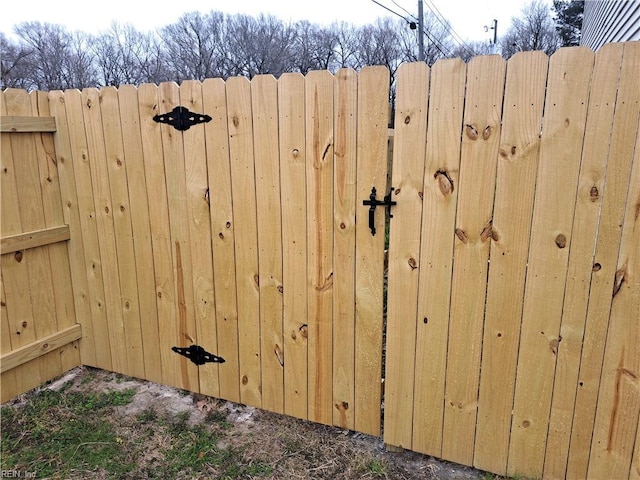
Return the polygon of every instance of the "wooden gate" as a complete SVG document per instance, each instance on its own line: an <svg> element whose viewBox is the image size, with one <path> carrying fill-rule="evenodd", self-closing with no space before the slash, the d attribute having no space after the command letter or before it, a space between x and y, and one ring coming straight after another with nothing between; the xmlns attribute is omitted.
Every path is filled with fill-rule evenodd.
<svg viewBox="0 0 640 480"><path fill-rule="evenodd" d="M640 101L640 42L605 46L596 54L584 48L562 49L549 58L539 52L519 53L506 62L499 56L476 57L466 65L459 60L438 61L431 70L424 64L403 64L398 75L393 165L394 207L390 230L387 343L386 348L384 442L497 473L552 478L637 478L640 464L640 248L640 138L638 132Z"/></svg>
<svg viewBox="0 0 640 480"><path fill-rule="evenodd" d="M81 344L81 363L303 418L374 434L380 433L384 232L384 209L375 211L377 235L372 236L367 223L367 208L362 205L374 185L382 194L387 184L389 99L389 72L383 67L369 67L358 73L345 69L332 76L329 72L254 77L163 84L49 92L50 109L57 123L56 150L73 243L83 247L71 260L78 299L91 311L81 319L85 338ZM183 130L153 119L168 118L177 106L212 119ZM198 366L171 349L198 345L226 361ZM356 224L356 213L366 219Z"/></svg>
<svg viewBox="0 0 640 480"><path fill-rule="evenodd" d="M81 337L81 327L76 321L84 312L75 308L70 266L70 256L77 254L79 245L67 244L71 234L67 219L67 212L61 200L61 191L53 139L56 128L54 119L50 117L47 95L42 92L28 93L20 89L0 93L1 136L0 181L1 202L0 207L1 252L0 299L1 349L1 395L4 402L57 376L80 364L78 341Z"/></svg>

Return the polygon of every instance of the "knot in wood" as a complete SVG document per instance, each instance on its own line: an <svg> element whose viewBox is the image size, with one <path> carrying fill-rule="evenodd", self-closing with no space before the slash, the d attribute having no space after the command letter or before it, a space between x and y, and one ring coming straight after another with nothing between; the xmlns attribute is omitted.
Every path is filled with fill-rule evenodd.
<svg viewBox="0 0 640 480"><path fill-rule="evenodd" d="M567 239L565 235L564 234L560 234L556 236L555 242L558 248L562 249L566 247L567 243Z"/></svg>
<svg viewBox="0 0 640 480"><path fill-rule="evenodd" d="M478 136L478 131L475 125L470 124L466 124L465 127L465 132L468 138L472 140L477 140Z"/></svg>

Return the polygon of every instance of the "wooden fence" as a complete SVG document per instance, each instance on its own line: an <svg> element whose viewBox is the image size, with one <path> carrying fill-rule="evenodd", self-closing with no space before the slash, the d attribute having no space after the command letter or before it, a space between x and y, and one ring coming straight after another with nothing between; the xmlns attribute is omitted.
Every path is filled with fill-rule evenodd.
<svg viewBox="0 0 640 480"><path fill-rule="evenodd" d="M391 222L384 434L385 442L497 473L550 478L638 478L640 471L640 142L638 127L640 107L640 42L608 45L596 54L584 48L561 49L549 59L541 53L517 54L507 62L496 56L474 58L467 66L458 60L439 61L430 72L424 64L406 65L399 71L394 142L393 177L397 203Z"/></svg>
<svg viewBox="0 0 640 480"><path fill-rule="evenodd" d="M518 53L507 62L496 56L440 61L431 68L419 63L403 65L398 74L392 171L391 219L389 225L387 317L385 334L385 208L373 211L374 236L369 223L372 186L379 200L388 193L388 72L382 67L327 72L219 80L35 93L10 89L2 95L2 401L81 363L307 419L377 435L384 429L384 442L494 472L549 478L640 478L640 135L640 42L608 45L595 54L584 48L562 49L549 58L539 52ZM198 345L225 361L198 366L172 349ZM209 121L180 130L156 120L178 115L178 105ZM59 346L55 368L37 355L45 343L47 351ZM56 133L28 133L37 122Z"/></svg>

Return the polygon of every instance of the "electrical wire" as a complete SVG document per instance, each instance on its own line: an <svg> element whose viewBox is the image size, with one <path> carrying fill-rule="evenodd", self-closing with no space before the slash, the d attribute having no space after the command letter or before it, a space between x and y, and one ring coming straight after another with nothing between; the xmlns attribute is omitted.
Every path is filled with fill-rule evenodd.
<svg viewBox="0 0 640 480"><path fill-rule="evenodd" d="M440 53L444 56L450 56L450 52L446 53L443 49L448 50L440 41L436 39L423 29L423 33L433 44ZM409 24L415 23L410 21L405 17L399 13L386 6L382 4L376 0L370 0L374 3L404 20ZM401 8L404 10L404 8L400 7Z"/></svg>
<svg viewBox="0 0 640 480"><path fill-rule="evenodd" d="M461 37L453 28L450 23L442 14L432 0L426 0L426 5L429 9L434 15L437 20L449 31L456 42L462 47L470 53L472 54L476 53L473 50Z"/></svg>

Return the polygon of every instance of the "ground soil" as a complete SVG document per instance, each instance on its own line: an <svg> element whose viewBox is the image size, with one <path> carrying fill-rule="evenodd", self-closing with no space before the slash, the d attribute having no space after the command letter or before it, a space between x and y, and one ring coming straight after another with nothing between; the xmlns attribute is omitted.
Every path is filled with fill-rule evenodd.
<svg viewBox="0 0 640 480"><path fill-rule="evenodd" d="M111 421L120 426L123 435L135 435L135 422L143 413L151 410L165 418L184 416L190 425L204 424L212 418L226 418L226 434L218 441L216 448L222 450L232 447L243 450L242 462L257 458L268 463L270 470L267 474L249 478L284 479L306 479L367 478L467 480L499 478L474 469L438 460L432 457L408 451L388 452L381 438L292 418L237 404L190 393L174 388L120 376L116 374L86 367L79 367L40 389L103 392L132 389L136 392L131 402L126 405L115 407L111 413ZM146 439L145 453L152 458L163 446L167 439L159 435L157 439ZM30 396L38 393L32 392L16 399L11 403L28 402ZM196 478L217 478L204 475Z"/></svg>

